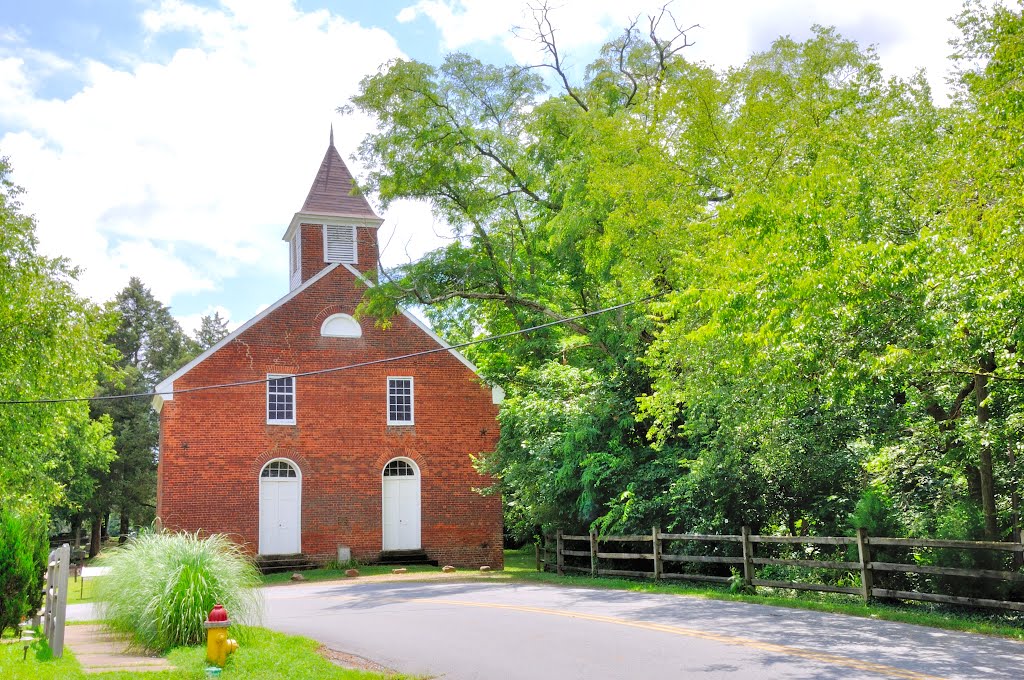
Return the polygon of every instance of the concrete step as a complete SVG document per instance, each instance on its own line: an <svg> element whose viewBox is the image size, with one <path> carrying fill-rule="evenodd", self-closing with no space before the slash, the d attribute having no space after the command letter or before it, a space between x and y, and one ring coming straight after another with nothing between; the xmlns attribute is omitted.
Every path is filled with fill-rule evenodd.
<svg viewBox="0 0 1024 680"><path fill-rule="evenodd" d="M260 555L255 558L255 564L260 571L265 574L289 571L299 571L317 568L320 563L303 554L302 553L289 555Z"/></svg>
<svg viewBox="0 0 1024 680"><path fill-rule="evenodd" d="M395 550L391 551L382 551L376 561L377 564L386 565L427 565L438 566L437 560L431 560L423 550Z"/></svg>

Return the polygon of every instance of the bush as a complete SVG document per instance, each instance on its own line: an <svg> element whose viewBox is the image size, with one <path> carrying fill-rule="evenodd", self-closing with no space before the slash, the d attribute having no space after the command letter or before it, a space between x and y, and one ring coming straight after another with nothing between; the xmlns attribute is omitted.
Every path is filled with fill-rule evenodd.
<svg viewBox="0 0 1024 680"><path fill-rule="evenodd" d="M174 646L202 644L206 639L203 623L216 602L223 604L233 622L252 623L259 617L260 601L257 587L261 581L254 565L238 546L222 535L217 534L204 538L189 533L149 533L132 539L101 562L112 570L98 585L98 597L102 615L113 629L130 634L146 648L162 652Z"/></svg>
<svg viewBox="0 0 1024 680"><path fill-rule="evenodd" d="M45 517L29 517L10 510L0 509L0 635L7 628L16 626L24 618L39 609L44 578L44 569L48 555L46 524Z"/></svg>
<svg viewBox="0 0 1024 680"><path fill-rule="evenodd" d="M960 501L944 509L936 519L936 538L949 540L986 541L983 510L976 504L968 501ZM1002 570L1009 569L1002 554L987 550L976 550L943 548L934 550L933 555L921 557L923 564L972 570ZM942 594L999 599L1005 599L1007 587L1005 583L993 579L950 576L933 576L935 591Z"/></svg>

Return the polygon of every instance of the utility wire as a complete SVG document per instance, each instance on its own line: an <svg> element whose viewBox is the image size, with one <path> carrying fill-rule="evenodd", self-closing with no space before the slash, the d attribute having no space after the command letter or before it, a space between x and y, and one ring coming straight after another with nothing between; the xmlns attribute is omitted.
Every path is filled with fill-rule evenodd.
<svg viewBox="0 0 1024 680"><path fill-rule="evenodd" d="M651 301L665 295L664 291L647 297L514 331L471 340L456 344L390 357L323 369L290 374L293 378L309 377L404 360L432 354L500 340L579 320ZM160 392L154 391L126 394L20 400L0 400L0 405L17 405L104 401L183 394L267 383L274 378L255 379L210 385Z"/></svg>

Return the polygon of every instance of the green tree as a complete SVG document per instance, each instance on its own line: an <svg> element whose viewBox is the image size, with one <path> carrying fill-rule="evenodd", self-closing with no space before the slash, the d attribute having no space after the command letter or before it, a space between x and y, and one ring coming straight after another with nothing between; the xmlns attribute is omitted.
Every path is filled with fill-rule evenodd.
<svg viewBox="0 0 1024 680"><path fill-rule="evenodd" d="M201 319L200 327L196 330L195 341L197 347L197 351L204 351L214 345L229 334L228 327L228 320L221 318L219 312L215 311L213 315L204 315Z"/></svg>
<svg viewBox="0 0 1024 680"><path fill-rule="evenodd" d="M111 327L112 318L101 309L76 295L72 286L77 272L64 259L44 257L37 252L34 220L22 214L18 197L22 191L11 182L8 161L0 158L0 288L3 292L3 303L0 307L0 400L23 400L91 397L95 392L97 375L106 368L111 355L102 342ZM111 458L108 421L90 419L87 402L74 402L0 405L0 508L30 507L42 514L65 498L69 483L92 470L103 469Z"/></svg>
<svg viewBox="0 0 1024 680"><path fill-rule="evenodd" d="M0 508L0 636L6 628L17 626L22 618L39 609L42 597L43 576L48 553L47 528L43 516Z"/></svg>
<svg viewBox="0 0 1024 680"><path fill-rule="evenodd" d="M936 108L923 75L904 80L884 78L875 53L821 26L803 43L783 37L739 67L720 74L685 59L686 33L666 32L667 12L609 42L578 84L566 77L546 8L537 13L537 41L547 51L550 83L534 68L488 66L465 55L450 55L440 67L399 60L365 81L354 102L381 124L360 149L370 173L367 183L385 203L400 198L426 199L455 230L454 243L384 275L359 309L384 325L398 303L422 305L435 327L453 340L506 331L660 293L654 302L468 350L489 377L508 387L498 452L480 457L480 467L498 477L513 525L645 529L652 524L724 530L740 523L795 533L844 531L869 488L898 519L874 522L919 533L947 531L943 510L962 501L981 507L990 538L1018 525L1022 366L1021 172L1021 11L973 5L957 20L965 34L958 53L969 64L952 105Z"/></svg>
<svg viewBox="0 0 1024 680"><path fill-rule="evenodd" d="M120 518L120 535L123 542L132 523L148 523L154 515L159 424L148 399L135 397L92 402L93 414L111 419L117 457L110 465L109 473L103 475L89 503L92 520L92 538L90 550L94 554L98 551L102 527L112 510L117 510ZM167 307L160 303L138 278L132 277L127 285L114 299L111 306L120 321L107 340L120 357L115 363L116 371L101 385L100 394L112 396L149 393L160 380L188 361L197 351L196 345L184 332Z"/></svg>

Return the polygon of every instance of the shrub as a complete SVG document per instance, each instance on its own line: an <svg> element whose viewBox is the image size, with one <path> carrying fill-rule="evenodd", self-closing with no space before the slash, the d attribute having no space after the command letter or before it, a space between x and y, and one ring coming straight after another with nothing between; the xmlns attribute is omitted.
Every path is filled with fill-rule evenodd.
<svg viewBox="0 0 1024 680"><path fill-rule="evenodd" d="M23 618L39 608L44 578L44 568L48 554L48 548L45 518L26 516L10 510L0 509L0 635L6 628L16 626Z"/></svg>
<svg viewBox="0 0 1024 680"><path fill-rule="evenodd" d="M255 622L260 612L259 575L251 561L238 546L221 534L200 538L198 534L178 533L149 533L132 539L101 563L112 570L98 585L98 597L102 615L113 629L130 634L146 648L163 651L175 646L202 644L205 639L203 623L216 602L223 604L233 622Z"/></svg>
<svg viewBox="0 0 1024 680"><path fill-rule="evenodd" d="M936 538L950 540L985 541L984 518L982 510L978 505L969 501L959 501L943 509L936 519ZM1003 563L1003 555L992 551L942 548L920 558L923 564L972 570L1005 570L1009 565ZM972 597L1006 599L1006 584L991 579L950 576L937 576L932 578L938 593Z"/></svg>

